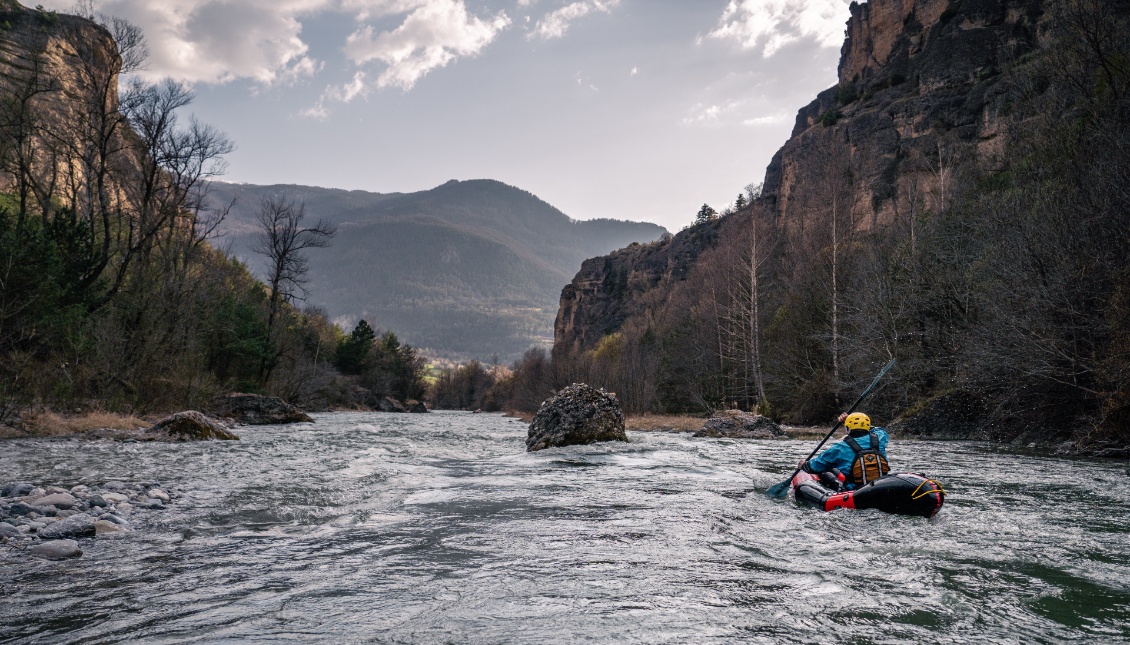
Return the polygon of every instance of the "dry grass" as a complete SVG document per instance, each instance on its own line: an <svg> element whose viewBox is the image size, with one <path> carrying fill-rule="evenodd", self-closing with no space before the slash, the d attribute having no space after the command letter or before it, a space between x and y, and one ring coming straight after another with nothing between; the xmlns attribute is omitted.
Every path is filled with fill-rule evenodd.
<svg viewBox="0 0 1130 645"><path fill-rule="evenodd" d="M787 437L793 439L807 440L812 439L822 439L828 432L829 428L804 426L781 426Z"/></svg>
<svg viewBox="0 0 1130 645"><path fill-rule="evenodd" d="M133 430L148 427L152 424L140 418L130 415L99 411L75 415L68 415L47 411L25 413L18 427L0 427L0 438L39 437L65 436L83 434L99 429Z"/></svg>
<svg viewBox="0 0 1130 645"><path fill-rule="evenodd" d="M667 415L645 414L644 415L630 416L626 418L625 423L626 430L644 432L655 431L678 432L694 432L701 429L706 420L702 417L681 415Z"/></svg>

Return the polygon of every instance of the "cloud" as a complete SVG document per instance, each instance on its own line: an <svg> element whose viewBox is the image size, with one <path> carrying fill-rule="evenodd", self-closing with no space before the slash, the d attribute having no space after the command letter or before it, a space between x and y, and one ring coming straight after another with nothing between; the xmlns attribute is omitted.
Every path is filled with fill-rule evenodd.
<svg viewBox="0 0 1130 645"><path fill-rule="evenodd" d="M366 75L365 71L357 71L350 82L342 85L327 87L315 105L299 112L299 116L321 120L328 118L331 111L329 107L329 103L347 103L358 97L367 94Z"/></svg>
<svg viewBox="0 0 1130 645"><path fill-rule="evenodd" d="M775 125L787 122L790 117L785 114L772 114L774 115L769 115L750 118L743 120L742 124L749 126Z"/></svg>
<svg viewBox="0 0 1130 645"><path fill-rule="evenodd" d="M456 58L475 55L494 40L498 33L510 26L511 22L505 11L485 20L469 15L463 0L419 0L399 28L379 33L371 25L365 24L348 37L345 48L346 56L358 66L374 61L382 62L387 66L376 80L378 87L394 86L408 91L422 77L432 70L445 66ZM397 2L398 7L409 6L410 2Z"/></svg>
<svg viewBox="0 0 1130 645"><path fill-rule="evenodd" d="M821 47L839 47L843 40L845 25L849 14L847 0L730 0L719 21L719 27L708 34L711 38L736 42L743 48L760 51L763 57L769 58L786 45L804 39L814 39Z"/></svg>
<svg viewBox="0 0 1130 645"><path fill-rule="evenodd" d="M303 21L329 13L350 15L358 26L342 45L347 57L361 71L375 63L385 66L372 82L367 74L355 75L353 81L337 88L328 88L319 102L323 111L328 100L345 102L364 94L364 87L356 87L358 77L379 87L411 88L423 75L456 59L477 54L511 23L504 11L486 19L470 15L463 0L96 0L95 11L124 18L142 28L150 49L150 60L141 75L150 81L169 76L190 83L220 84L245 79L266 86L312 77L325 68L325 64L309 55L309 47L302 37ZM69 12L74 0L46 0L51 8Z"/></svg>
<svg viewBox="0 0 1130 645"><path fill-rule="evenodd" d="M243 0L236 2L221 0L103 0L94 6L98 13L125 18L142 29L150 50L148 66L140 75L150 80L168 76L192 83L223 83L238 79L248 79L266 85L290 81L316 73L322 64L308 56L308 45L299 37L302 27L299 16L328 6L333 0ZM69 11L73 3L57 0L53 3L61 10Z"/></svg>
<svg viewBox="0 0 1130 645"><path fill-rule="evenodd" d="M562 38L573 21L595 11L599 12L608 13L619 4L619 0L584 0L569 4L548 14L538 21L533 31L528 34L528 38L539 38L546 40Z"/></svg>
<svg viewBox="0 0 1130 645"><path fill-rule="evenodd" d="M720 116L723 112L723 108L717 105L711 105L697 104L691 109L691 114L683 119L684 125L691 125L718 121Z"/></svg>

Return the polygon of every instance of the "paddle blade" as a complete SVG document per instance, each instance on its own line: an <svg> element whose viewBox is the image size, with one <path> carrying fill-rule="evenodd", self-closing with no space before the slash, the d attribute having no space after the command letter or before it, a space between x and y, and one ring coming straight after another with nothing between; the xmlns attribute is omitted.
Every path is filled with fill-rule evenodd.
<svg viewBox="0 0 1130 645"><path fill-rule="evenodd" d="M792 478L783 481L769 488L765 493L768 496L774 498L782 498L786 497L791 484Z"/></svg>

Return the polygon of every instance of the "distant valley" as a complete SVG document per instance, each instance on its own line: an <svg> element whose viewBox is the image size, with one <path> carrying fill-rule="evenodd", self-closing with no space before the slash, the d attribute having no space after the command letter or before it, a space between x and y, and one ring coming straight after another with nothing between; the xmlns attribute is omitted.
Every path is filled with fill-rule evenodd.
<svg viewBox="0 0 1130 645"><path fill-rule="evenodd" d="M631 244L656 240L667 231L655 224L603 219L577 222L529 192L492 180L451 181L425 192L388 194L292 185L211 184L211 197L218 203L236 202L216 240L259 274L264 260L251 251L256 235L256 213L262 197L280 196L304 203L310 223L322 218L337 224L339 231L330 248L310 250L309 303L320 307L346 327L363 318L376 327L395 330L401 338L438 356L512 359L532 345L550 346L561 288L570 282L584 260Z"/></svg>

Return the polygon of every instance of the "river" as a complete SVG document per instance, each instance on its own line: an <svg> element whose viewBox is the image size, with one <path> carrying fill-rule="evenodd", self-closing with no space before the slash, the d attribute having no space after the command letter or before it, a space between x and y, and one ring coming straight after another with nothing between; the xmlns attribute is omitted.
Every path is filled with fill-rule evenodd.
<svg viewBox="0 0 1130 645"><path fill-rule="evenodd" d="M631 441L524 453L525 423L495 415L439 412L426 415L343 413L319 415L315 425L240 427L242 441L175 444L63 440L17 440L0 443L0 480L66 485L153 480L186 494L163 511L135 510L133 532L83 541L82 558L44 562L0 546L0 642L392 642L519 643L552 642L727 643L738 642L1130 642L1130 492L1126 464L1016 455L983 444L893 441L888 452L895 471L925 472L943 482L950 496L934 520L891 516L877 511L824 513L766 497L760 491L783 479L814 442L701 439L670 433L629 433Z"/></svg>

